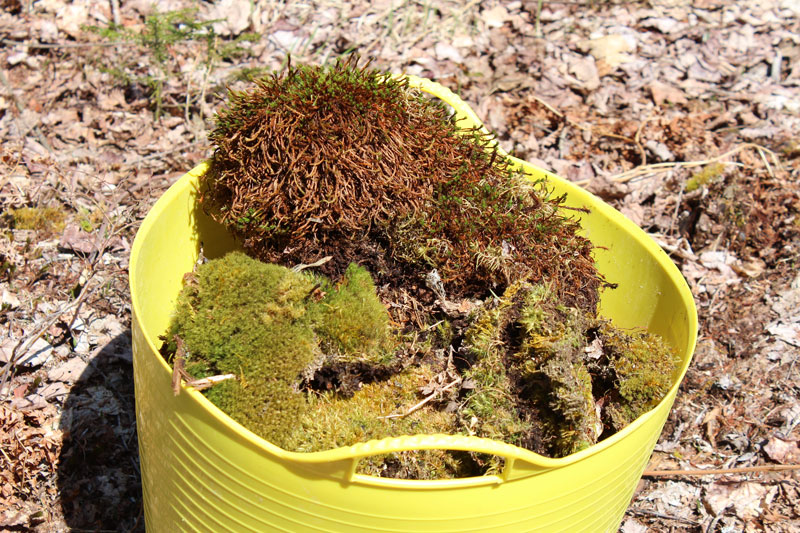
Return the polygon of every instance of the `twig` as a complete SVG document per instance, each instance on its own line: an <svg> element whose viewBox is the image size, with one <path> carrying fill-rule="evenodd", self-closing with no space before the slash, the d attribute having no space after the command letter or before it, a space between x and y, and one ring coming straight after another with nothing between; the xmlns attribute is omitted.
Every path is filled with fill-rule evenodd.
<svg viewBox="0 0 800 533"><path fill-rule="evenodd" d="M7 39L0 39L0 43L9 46L22 46L35 49L53 49L76 48L105 47L111 47L121 45L131 45L134 44L122 41L102 42L90 43L86 42L76 43L46 43L19 41Z"/></svg>
<svg viewBox="0 0 800 533"><path fill-rule="evenodd" d="M634 137L634 141L638 149L639 149L642 160L641 163L642 166L646 165L647 161L646 156L646 151L641 142L641 134L644 128L648 122L654 119L654 117L649 117L641 122Z"/></svg>
<svg viewBox="0 0 800 533"><path fill-rule="evenodd" d="M186 373L185 370L185 347L182 339L176 334L173 338L176 343L176 351L173 362L172 386L173 394L177 397L180 393L180 388L181 380Z"/></svg>
<svg viewBox="0 0 800 533"><path fill-rule="evenodd" d="M48 315L44 318L43 323L30 334L24 337L15 345L9 358L3 367L0 373L0 391L4 390L7 383L11 375L11 371L16 365L20 357L28 352L35 342L44 335L51 326L63 315L69 312L79 309L88 295L94 292L94 287L90 290L86 288L95 275L92 274L78 297L74 300L60 309ZM69 324L70 329L75 319L75 314Z"/></svg>
<svg viewBox="0 0 800 533"><path fill-rule="evenodd" d="M800 469L800 465L764 465L760 466L719 469L697 469L675 470L651 470L643 472L642 476L651 477L693 476L734 474L758 472L770 472L795 470Z"/></svg>
<svg viewBox="0 0 800 533"><path fill-rule="evenodd" d="M204 390L211 387L216 384L230 379L236 379L236 374L225 374L223 375L217 375L204 378L197 380L188 381L185 385L199 391Z"/></svg>
<svg viewBox="0 0 800 533"><path fill-rule="evenodd" d="M34 49L75 49L99 47L108 48L106 47L126 46L130 47L139 45L138 43L130 41L119 41L79 42L45 43L37 42L19 41L8 39L0 39L0 43L9 46L21 46ZM183 39L174 42L183 44L197 42L191 39Z"/></svg>
<svg viewBox="0 0 800 533"><path fill-rule="evenodd" d="M766 163L766 154L770 155L777 167L779 166L776 154L763 146L752 143L744 143L718 156L704 160L684 162L667 162L645 165L641 165L627 171L611 176L609 180L623 183L629 181L637 177L649 174L653 174L667 171L676 168L692 168L706 165L717 162L736 154L746 149L750 148L759 152ZM589 180L580 180L573 183L581 186L588 184ZM768 171L772 177L772 171L767 162Z"/></svg>
<svg viewBox="0 0 800 533"><path fill-rule="evenodd" d="M112 15L112 19L115 26L120 26L121 22L119 11L119 0L110 0Z"/></svg>
<svg viewBox="0 0 800 533"><path fill-rule="evenodd" d="M699 523L690 519L674 516L667 515L653 511L642 509L631 508L627 511L633 514L641 516L651 516L656 518L663 519L671 520L681 522L691 525L696 526L700 525Z"/></svg>
<svg viewBox="0 0 800 533"><path fill-rule="evenodd" d="M318 267L326 263L332 259L332 256L326 256L313 263L309 264L299 264L294 266L291 270L294 272L299 272L305 269Z"/></svg>
<svg viewBox="0 0 800 533"><path fill-rule="evenodd" d="M385 419L404 418L408 416L425 405L437 396L461 382L461 378L458 378L444 387L435 391L402 414L394 414L378 417L381 419Z"/></svg>
<svg viewBox="0 0 800 533"><path fill-rule="evenodd" d="M193 388L198 391L204 390L224 381L231 379L236 379L236 374L231 374L217 375L199 379L195 379L185 371L186 351L184 341L176 334L173 338L176 343L176 352L174 356L173 366L172 383L173 394L177 397L180 393L181 387L181 380L185 380L187 387Z"/></svg>
<svg viewBox="0 0 800 533"><path fill-rule="evenodd" d="M552 106L548 103L539 97L535 95L531 95L532 98L558 117L563 119L565 118L564 114L559 111Z"/></svg>

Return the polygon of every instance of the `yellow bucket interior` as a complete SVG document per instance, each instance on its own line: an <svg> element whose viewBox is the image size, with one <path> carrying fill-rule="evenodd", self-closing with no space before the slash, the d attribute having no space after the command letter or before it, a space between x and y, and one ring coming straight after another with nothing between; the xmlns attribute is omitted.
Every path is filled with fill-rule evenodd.
<svg viewBox="0 0 800 533"><path fill-rule="evenodd" d="M534 178L547 177L556 194L567 193L567 206L587 207L591 212L578 214L585 234L596 245L595 258L599 269L618 289L603 291L599 312L624 328L645 328L664 337L683 358L669 393L657 406L617 434L581 452L555 460L498 441L455 435L418 435L367 442L348 447L313 453L288 452L258 437L229 418L196 391L185 389L177 396L172 395L171 370L158 352L185 274L193 269L202 245L205 256L216 257L237 246L226 230L206 217L196 202L197 179L207 168L203 163L185 175L160 198L143 222L134 243L130 261L136 406L146 525L148 532L203 531L427 532L616 531L669 412L695 347L697 325L696 310L690 291L676 267L654 241L620 213L586 191L524 161L505 156ZM425 481L387 479L355 474L359 459L370 455L421 449L470 450L504 457L504 469L500 474L469 478ZM432 81L408 76L410 84L447 102L466 126L483 126L473 111L453 93Z"/></svg>

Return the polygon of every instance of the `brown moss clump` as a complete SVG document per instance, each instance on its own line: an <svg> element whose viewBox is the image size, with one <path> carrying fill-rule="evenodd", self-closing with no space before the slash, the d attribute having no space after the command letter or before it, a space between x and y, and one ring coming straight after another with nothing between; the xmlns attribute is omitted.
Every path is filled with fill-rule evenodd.
<svg viewBox="0 0 800 533"><path fill-rule="evenodd" d="M207 212L241 238L247 252L265 261L289 264L309 262L308 250L335 258L321 270L332 279L340 276L348 263L356 260L374 272L381 283L417 282L433 269L437 269L450 296L466 296L504 287L515 279L549 280L558 294L566 301L594 310L600 280L590 256L591 242L577 235L578 225L559 208L564 199L550 197L543 183L535 184L510 169L505 158L498 157L491 139L477 131L460 129L445 106L408 87L408 82L358 65L352 58L331 67L290 66L284 73L259 80L251 91L231 93L228 108L219 112L211 139L216 148L208 171L202 179L201 201Z"/></svg>

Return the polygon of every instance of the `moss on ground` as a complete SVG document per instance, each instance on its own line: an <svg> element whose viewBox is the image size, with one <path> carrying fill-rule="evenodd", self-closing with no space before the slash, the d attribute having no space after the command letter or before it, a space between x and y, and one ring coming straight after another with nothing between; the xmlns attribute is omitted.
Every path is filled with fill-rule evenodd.
<svg viewBox="0 0 800 533"><path fill-rule="evenodd" d="M23 207L15 209L9 209L8 214L10 217L12 227L16 229L42 231L47 233L56 234L63 231L66 223L66 215L62 208L50 207Z"/></svg>

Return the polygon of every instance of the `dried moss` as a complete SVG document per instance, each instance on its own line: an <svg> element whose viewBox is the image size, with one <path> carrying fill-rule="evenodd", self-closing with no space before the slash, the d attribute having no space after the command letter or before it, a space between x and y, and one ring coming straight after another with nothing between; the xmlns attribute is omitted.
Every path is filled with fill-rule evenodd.
<svg viewBox="0 0 800 533"><path fill-rule="evenodd" d="M514 279L549 280L565 301L594 310L601 281L592 263L590 242L577 234L579 226L559 207L565 198L551 197L544 183L533 183L516 171L493 149L492 140L479 131L460 129L445 106L386 73L358 66L353 58L330 67L291 66L284 72L257 81L251 91L231 93L228 107L219 112L211 139L216 149L208 172L201 178L203 207L241 239L249 254L269 262L308 262L308 250L335 257L322 271L335 278L342 274L347 264L357 258L385 283L399 284L415 280L436 267L450 295L467 295L493 288L501 292Z"/></svg>

